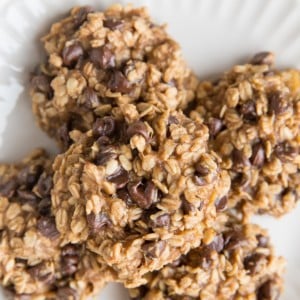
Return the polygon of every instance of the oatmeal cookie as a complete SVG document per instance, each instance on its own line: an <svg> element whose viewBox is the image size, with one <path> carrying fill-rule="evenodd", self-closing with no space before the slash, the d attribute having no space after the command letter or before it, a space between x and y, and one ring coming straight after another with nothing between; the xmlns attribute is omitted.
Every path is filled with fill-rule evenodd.
<svg viewBox="0 0 300 300"><path fill-rule="evenodd" d="M51 213L51 204L50 193L52 186L52 174L51 161L43 150L37 149L18 164L0 165L0 282L14 299L82 299L100 290L105 283L113 278L113 272L98 263L95 255L85 249L84 245L73 245L63 241L56 227L54 218Z"/></svg>
<svg viewBox="0 0 300 300"><path fill-rule="evenodd" d="M272 53L258 53L250 64L235 66L227 72L216 82L203 82L199 84L197 108L189 115L195 119L204 119L210 130L210 145L222 158L222 167L230 171L232 182L232 188L229 202L231 207L242 204L246 216L253 212L266 213L279 217L294 208L300 194L300 176L299 172L300 162L299 148L300 134L300 72L296 70L277 71L272 68L273 58Z"/></svg>
<svg viewBox="0 0 300 300"><path fill-rule="evenodd" d="M269 238L266 231L255 225L249 225L229 224L221 230L211 243L207 245L203 245L191 251L174 262L166 266L160 270L147 275L147 284L141 286L130 290L131 299L160 300L190 300L194 299L217 300L225 300L229 299L236 300L277 300L282 290L283 281L282 277L285 263L283 258L275 256L274 251L269 242Z"/></svg>
<svg viewBox="0 0 300 300"><path fill-rule="evenodd" d="M130 124L107 117L97 120L93 125L93 129L84 134L71 133L76 141L67 152L57 157L54 163L54 186L52 194L52 204L58 230L70 241L78 243L87 241L87 247L99 255L99 259L111 266L118 272L119 280L130 286L141 285L140 276L148 271L158 269L199 245L201 239L212 239L215 233L210 228L211 222L215 219L217 212L226 209L226 195L229 189L230 181L228 174L219 168L219 158L212 152L207 151L208 130L206 126L190 119L179 112L165 112L149 122L140 120Z"/></svg>
<svg viewBox="0 0 300 300"><path fill-rule="evenodd" d="M123 116L129 122L133 122L143 117L151 118L164 109L171 109L184 108L194 97L197 84L197 80L182 58L181 47L166 33L165 26L155 25L144 8L123 7L119 5L115 5L102 12L94 12L88 7L75 7L71 12L70 16L53 25L49 33L42 38L43 45L47 53L47 63L40 66L40 74L32 77L31 86L32 107L38 123L49 135L56 138L65 150L71 141L67 133L72 129L89 130L97 117L102 117L106 115Z"/></svg>

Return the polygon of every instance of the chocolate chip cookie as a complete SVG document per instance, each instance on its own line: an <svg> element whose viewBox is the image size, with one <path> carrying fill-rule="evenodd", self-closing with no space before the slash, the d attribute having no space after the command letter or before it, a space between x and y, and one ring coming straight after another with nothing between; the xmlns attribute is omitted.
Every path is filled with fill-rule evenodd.
<svg viewBox="0 0 300 300"><path fill-rule="evenodd" d="M51 211L51 201L50 194L52 187L52 174L51 161L45 151L39 149L34 151L19 163L10 165L0 165L0 281L9 294L15 299L84 299L98 291L109 281L113 279L113 272L97 262L96 256L86 249L84 245L75 245L65 242L56 228L55 219Z"/></svg>
<svg viewBox="0 0 300 300"><path fill-rule="evenodd" d="M119 5L115 5L102 12L97 12L88 7L77 7L72 10L70 16L54 24L49 32L42 39L47 56L47 62L41 65L38 72L31 78L31 87L32 107L38 123L47 133L58 141L63 149L67 149L71 141L67 132L73 129L89 130L97 118L108 115L117 118L121 116L129 122L134 122L143 117L151 118L164 110L169 109L173 110L186 107L187 103L194 98L197 80L182 58L181 48L167 33L165 27L153 23L146 10L142 8L123 7Z"/></svg>
<svg viewBox="0 0 300 300"><path fill-rule="evenodd" d="M296 70L278 71L272 67L273 57L272 53L260 53L248 64L235 66L214 82L203 81L198 88L198 98L195 110L191 112L191 117L195 119L203 119L210 130L210 146L222 157L222 166L231 173L232 185L229 202L229 206L233 207L242 204L244 213L248 215L252 212L266 213L276 216L280 216L288 212L295 207L300 195L300 180L299 169L300 165L299 144L300 122L300 72Z"/></svg>
<svg viewBox="0 0 300 300"><path fill-rule="evenodd" d="M227 172L221 170L218 156L207 150L208 128L197 121L193 121L179 112L170 112L166 111L150 121L140 120L130 124L108 117L97 119L93 125L93 129L84 134L77 132L71 133L76 142L63 154L57 157L54 163L54 186L52 194L52 202L57 228L68 241L75 243L87 242L87 248L98 254L99 258L116 270L120 281L124 282L127 286L136 286L143 283L140 276L147 272L158 269L199 245L202 239L213 239L214 233L210 225L215 220L217 213L226 209L226 196L229 190L230 182Z"/></svg>

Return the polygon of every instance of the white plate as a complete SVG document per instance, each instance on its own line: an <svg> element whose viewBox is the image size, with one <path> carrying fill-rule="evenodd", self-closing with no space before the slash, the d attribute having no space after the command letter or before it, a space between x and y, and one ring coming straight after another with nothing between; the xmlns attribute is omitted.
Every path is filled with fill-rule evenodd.
<svg viewBox="0 0 300 300"><path fill-rule="evenodd" d="M200 77L214 76L234 64L243 62L254 53L261 50L271 50L276 53L278 66L283 67L293 66L300 67L300 1L293 0L162 0L137 0L132 2L137 5L146 5L157 22L169 24L169 31L182 45L186 59ZM55 152L55 146L34 124L26 88L29 73L41 58L40 46L38 42L39 36L48 29L50 24L73 6L79 4L88 4L98 8L103 8L115 1L107 0L96 1L92 0L71 0L67 1L55 0L1 0L0 7L0 161L12 161L20 158L31 149L36 146L43 146ZM286 290L282 300L298 300L300 292L300 258L298 254L300 247L298 228L300 213L300 206L294 212L286 216L279 221L271 218L258 217L254 220L269 228L278 253L285 256L288 261L286 280ZM116 300L127 299L126 292L119 285L109 285L101 294L98 299L112 299ZM124 3L129 1L118 1Z"/></svg>

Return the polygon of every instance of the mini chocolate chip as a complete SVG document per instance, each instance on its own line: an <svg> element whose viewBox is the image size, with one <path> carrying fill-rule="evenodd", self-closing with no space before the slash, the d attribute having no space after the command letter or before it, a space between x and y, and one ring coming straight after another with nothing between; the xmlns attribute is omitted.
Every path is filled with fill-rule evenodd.
<svg viewBox="0 0 300 300"><path fill-rule="evenodd" d="M219 253L224 249L224 239L222 234L218 234L220 235L217 235L214 239L207 247L211 248L210 249L215 251Z"/></svg>
<svg viewBox="0 0 300 300"><path fill-rule="evenodd" d="M233 230L230 231L225 233L224 236L224 249L227 250L233 250L243 245L246 241L242 231L233 229Z"/></svg>
<svg viewBox="0 0 300 300"><path fill-rule="evenodd" d="M207 184L207 181L205 177L206 176L210 174L210 170L207 167L203 166L200 162L196 164L195 167L196 172L195 173L194 180L197 185L202 186Z"/></svg>
<svg viewBox="0 0 300 300"><path fill-rule="evenodd" d="M184 195L180 195L182 196L180 197L182 202L181 207L183 211L184 214L190 214L188 213L192 212L196 211L196 209L194 205L187 201Z"/></svg>
<svg viewBox="0 0 300 300"><path fill-rule="evenodd" d="M91 214L87 215L87 219L88 225L91 231L91 233L96 233L103 230L105 226L110 226L112 223L110 219L107 215L106 213L100 212L100 213L96 215L93 213L89 213Z"/></svg>
<svg viewBox="0 0 300 300"><path fill-rule="evenodd" d="M56 294L57 300L79 300L79 297L77 291L69 287L60 287L57 291L57 296Z"/></svg>
<svg viewBox="0 0 300 300"><path fill-rule="evenodd" d="M65 245L62 249L61 255L62 254L64 256L76 256L74 255L79 256L80 254L80 247L78 245L72 244L69 244Z"/></svg>
<svg viewBox="0 0 300 300"><path fill-rule="evenodd" d="M121 167L120 167L118 171L117 172L113 174L108 176L107 179L109 181L115 184L117 189L121 189L121 188L125 187L129 180L129 173Z"/></svg>
<svg viewBox="0 0 300 300"><path fill-rule="evenodd" d="M107 19L103 21L103 26L112 30L118 30L122 28L124 24L124 21L123 20L119 20L111 18L112 19Z"/></svg>
<svg viewBox="0 0 300 300"><path fill-rule="evenodd" d="M29 189L32 189L39 179L43 171L43 167L39 165L38 165L31 167L32 166L28 166L21 170L19 174L18 173L18 178L19 184L24 185Z"/></svg>
<svg viewBox="0 0 300 300"><path fill-rule="evenodd" d="M92 7L88 6L84 6L83 8L82 6L74 17L74 26L76 29L80 27L87 19L87 15L93 11Z"/></svg>
<svg viewBox="0 0 300 300"><path fill-rule="evenodd" d="M44 263L40 263L36 265L29 268L28 271L28 272L32 278L45 283L49 284L49 285L53 283L55 279L54 273L51 272L51 270L47 270L45 265Z"/></svg>
<svg viewBox="0 0 300 300"><path fill-rule="evenodd" d="M179 122L177 118L175 117L176 116L170 115L168 119L168 125L175 124L179 124Z"/></svg>
<svg viewBox="0 0 300 300"><path fill-rule="evenodd" d="M95 163L97 166L104 165L109 161L113 159L116 159L118 157L117 153L111 152L99 152L96 157L95 162Z"/></svg>
<svg viewBox="0 0 300 300"><path fill-rule="evenodd" d="M277 157L281 160L285 162L293 160L298 154L299 150L295 147L291 146L288 142L283 142L277 145L276 144L274 151Z"/></svg>
<svg viewBox="0 0 300 300"><path fill-rule="evenodd" d="M49 197L45 197L47 198L43 198L39 203L38 206L38 214L42 216L46 216L51 214L51 198Z"/></svg>
<svg viewBox="0 0 300 300"><path fill-rule="evenodd" d="M140 121L138 121L129 125L127 129L127 134L129 138L130 138L135 135L138 134L142 135L145 139L147 142L149 139L149 135L147 127L144 122Z"/></svg>
<svg viewBox="0 0 300 300"><path fill-rule="evenodd" d="M223 124L221 120L220 119L211 117L211 118L208 119L207 125L209 129L210 136L214 137L222 130Z"/></svg>
<svg viewBox="0 0 300 300"><path fill-rule="evenodd" d="M265 52L260 52L254 55L255 56L251 59L250 63L254 65L262 65L264 64L269 65L269 66L274 64L274 54L271 52L263 51Z"/></svg>
<svg viewBox="0 0 300 300"><path fill-rule="evenodd" d="M112 136L116 128L116 122L114 118L110 116L106 116L108 117L98 118L96 121L93 125L93 131L94 135L99 136L108 136L108 137Z"/></svg>
<svg viewBox="0 0 300 300"><path fill-rule="evenodd" d="M147 183L143 185L142 181L137 181L135 182L129 182L127 186L129 194L133 201L135 201L138 206L144 209L148 209L153 203L157 202L158 196L158 191L156 187L151 181L147 181Z"/></svg>
<svg viewBox="0 0 300 300"><path fill-rule="evenodd" d="M257 300L278 300L280 295L280 291L276 284L272 280L268 280L259 287L256 294L257 294Z"/></svg>
<svg viewBox="0 0 300 300"><path fill-rule="evenodd" d="M235 149L232 151L233 169L237 171L239 170L243 170L246 167L250 166L250 162L248 158L244 155L242 151Z"/></svg>
<svg viewBox="0 0 300 300"><path fill-rule="evenodd" d="M106 46L102 46L97 48L92 48L89 53L89 57L92 63L96 65L95 66L105 69L111 68L115 66L115 57L112 51Z"/></svg>
<svg viewBox="0 0 300 300"><path fill-rule="evenodd" d="M59 233L57 230L54 217L45 216L41 216L37 221L37 228L40 233L44 236L52 240L53 239L55 239L59 237Z"/></svg>
<svg viewBox="0 0 300 300"><path fill-rule="evenodd" d="M227 196L223 196L223 197L217 199L215 202L216 211L218 212L222 212L222 211L226 210L227 206Z"/></svg>
<svg viewBox="0 0 300 300"><path fill-rule="evenodd" d="M43 198L49 196L53 185L52 177L48 175L45 173L43 173L40 177L37 183L36 190L39 195Z"/></svg>
<svg viewBox="0 0 300 300"><path fill-rule="evenodd" d="M63 62L65 66L70 67L74 66L76 64L80 57L84 55L84 50L80 43L74 43L73 45L67 46L63 49L62 54Z"/></svg>
<svg viewBox="0 0 300 300"><path fill-rule="evenodd" d="M30 204L35 205L37 201L38 198L33 192L25 190L19 190L18 189L17 194L21 201L21 203L25 202Z"/></svg>
<svg viewBox="0 0 300 300"><path fill-rule="evenodd" d="M76 272L78 267L79 259L80 258L76 255L65 255L67 256L63 256L61 260L61 271L64 277L65 276L70 276Z"/></svg>
<svg viewBox="0 0 300 300"><path fill-rule="evenodd" d="M190 251L187 256L187 261L188 265L194 268L196 268L200 267L206 270L211 267L212 261L212 255L213 251L209 247L205 246L203 247L202 247L198 250L195 251L195 250Z"/></svg>
<svg viewBox="0 0 300 300"><path fill-rule="evenodd" d="M142 249L145 253L146 256L150 258L155 258L160 257L166 247L166 241L160 240L161 241L153 242L146 242L143 246L142 244Z"/></svg>
<svg viewBox="0 0 300 300"><path fill-rule="evenodd" d="M126 204L126 205L131 206L134 204L130 197L129 193L128 193L127 189L123 188L124 189L118 189L117 192L117 197L123 200Z"/></svg>
<svg viewBox="0 0 300 300"><path fill-rule="evenodd" d="M117 92L121 93L128 94L133 90L133 86L127 79L121 71L116 70L112 70L110 74L109 79L107 83L107 87L113 92Z"/></svg>
<svg viewBox="0 0 300 300"><path fill-rule="evenodd" d="M155 218L155 220L150 220L152 221L151 224L152 224L151 227L168 227L170 223L170 215L168 213L164 213L166 214L163 214Z"/></svg>
<svg viewBox="0 0 300 300"><path fill-rule="evenodd" d="M90 87L86 87L83 93L83 99L84 103L82 104L88 109L92 109L96 107L100 104L99 98L97 94L94 90L94 89Z"/></svg>
<svg viewBox="0 0 300 300"><path fill-rule="evenodd" d="M70 129L67 123L62 124L57 130L57 134L56 134L58 139L62 145L64 150L67 150L71 144L72 142L71 137L70 139L69 133Z"/></svg>
<svg viewBox="0 0 300 300"><path fill-rule="evenodd" d="M237 173L235 177L233 178L232 183L232 187L236 189L240 189L244 190L244 191L248 189L250 182L250 181L247 175L242 173Z"/></svg>
<svg viewBox="0 0 300 300"><path fill-rule="evenodd" d="M6 182L2 184L0 184L0 194L2 197L6 197L10 198L14 196L15 193L17 188L18 188L18 183L16 179L17 178L12 178Z"/></svg>
<svg viewBox="0 0 300 300"><path fill-rule="evenodd" d="M265 158L265 154L263 145L260 142L255 144L252 147L252 155L250 159L250 160L252 164L253 165L259 168L261 168L264 164Z"/></svg>
<svg viewBox="0 0 300 300"><path fill-rule="evenodd" d="M283 96L282 92L272 92L268 97L268 112L271 114L279 115L284 113L288 110L289 106L289 104L285 101L284 100L284 94Z"/></svg>
<svg viewBox="0 0 300 300"><path fill-rule="evenodd" d="M256 235L256 238L258 242L258 247L265 248L267 247L269 243L269 239L268 237L261 234L257 234L259 235Z"/></svg>
<svg viewBox="0 0 300 300"><path fill-rule="evenodd" d="M106 145L110 145L111 143L111 141L109 137L105 136L101 136L97 139L96 143L100 146Z"/></svg>
<svg viewBox="0 0 300 300"><path fill-rule="evenodd" d="M250 275L253 275L260 271L259 270L260 266L259 265L260 261L266 258L266 256L262 254L258 253L255 253L251 255L246 257L244 260L244 266L247 271L249 271Z"/></svg>
<svg viewBox="0 0 300 300"><path fill-rule="evenodd" d="M239 113L242 114L245 120L252 121L256 120L257 115L256 112L256 106L254 101L252 100L248 100L239 107Z"/></svg>
<svg viewBox="0 0 300 300"><path fill-rule="evenodd" d="M31 80L31 86L33 89L46 95L48 99L51 99L53 96L53 90L50 84L51 82L51 78L43 74L42 75L38 75L34 76Z"/></svg>

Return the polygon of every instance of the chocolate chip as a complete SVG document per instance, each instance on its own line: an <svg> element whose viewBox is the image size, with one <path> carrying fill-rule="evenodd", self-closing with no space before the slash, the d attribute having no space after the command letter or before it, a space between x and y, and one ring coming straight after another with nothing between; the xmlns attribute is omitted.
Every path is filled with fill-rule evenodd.
<svg viewBox="0 0 300 300"><path fill-rule="evenodd" d="M55 217L43 216L37 220L37 228L40 233L44 236L52 240L53 239L55 239L59 237L59 233L56 227L55 221Z"/></svg>
<svg viewBox="0 0 300 300"><path fill-rule="evenodd" d="M110 219L105 212L100 212L100 213L96 215L93 213L89 213L91 214L87 215L87 219L88 225L91 231L91 233L96 233L103 230L106 226L110 226L112 223Z"/></svg>
<svg viewBox="0 0 300 300"><path fill-rule="evenodd" d="M74 66L76 64L80 57L84 55L84 50L80 43L74 43L73 45L67 46L63 49L62 54L63 62L65 66L70 67Z"/></svg>
<svg viewBox="0 0 300 300"><path fill-rule="evenodd" d="M36 190L39 195L43 198L44 197L50 196L50 194L53 184L52 177L48 175L45 173L43 173L40 177L37 183Z"/></svg>
<svg viewBox="0 0 300 300"><path fill-rule="evenodd" d="M39 202L38 207L38 214L42 216L47 216L51 214L51 198L49 197L45 197L47 198L44 198Z"/></svg>
<svg viewBox="0 0 300 300"><path fill-rule="evenodd" d="M20 199L20 202L23 203L25 202L26 203L34 205L36 204L38 198L33 192L25 190L19 190L18 189L17 194Z"/></svg>
<svg viewBox="0 0 300 300"><path fill-rule="evenodd" d="M264 64L269 65L269 66L274 64L274 54L272 52L268 52L264 51L265 52L260 52L254 55L255 56L251 59L250 63L256 65L262 65Z"/></svg>
<svg viewBox="0 0 300 300"><path fill-rule="evenodd" d="M113 92L128 94L133 90L133 86L127 79L121 71L116 70L112 70L110 74L109 79L107 83L107 87Z"/></svg>
<svg viewBox="0 0 300 300"><path fill-rule="evenodd" d="M149 139L149 135L147 127L144 122L140 121L138 121L129 125L127 129L127 134L129 138L137 134L142 135L145 139L147 142Z"/></svg>
<svg viewBox="0 0 300 300"><path fill-rule="evenodd" d="M241 189L245 191L248 189L250 182L249 178L246 174L242 173L237 173L235 177L233 178L232 183L232 187L236 189Z"/></svg>
<svg viewBox="0 0 300 300"><path fill-rule="evenodd" d="M179 124L179 123L178 119L174 116L170 115L168 119L168 125L175 124Z"/></svg>
<svg viewBox="0 0 300 300"><path fill-rule="evenodd" d="M210 170L206 167L201 164L202 163L197 163L195 166L195 170L196 170L194 178L195 184L202 186L207 184L207 181L205 177L210 174Z"/></svg>
<svg viewBox="0 0 300 300"><path fill-rule="evenodd" d="M259 266L260 261L266 258L266 256L262 254L258 253L255 253L251 255L246 257L244 260L244 266L247 271L249 271L249 274L252 275L256 274L260 269L260 264Z"/></svg>
<svg viewBox="0 0 300 300"><path fill-rule="evenodd" d="M268 280L259 287L257 291L257 300L278 300L280 295L280 291L276 283L271 280Z"/></svg>
<svg viewBox="0 0 300 300"><path fill-rule="evenodd" d="M18 183L16 179L17 178L13 178L4 183L0 184L0 194L2 197L6 197L10 198L14 196L15 193L17 188L18 188Z"/></svg>
<svg viewBox="0 0 300 300"><path fill-rule="evenodd" d="M35 165L37 166L28 166L21 170L19 174L18 173L18 178L19 184L24 185L29 189L32 189L39 179L43 171L43 167L39 165Z"/></svg>
<svg viewBox="0 0 300 300"><path fill-rule="evenodd" d="M222 211L226 210L227 206L227 197L225 196L222 197L217 199L215 202L216 211L218 212L222 212Z"/></svg>
<svg viewBox="0 0 300 300"><path fill-rule="evenodd" d="M97 137L104 136L108 136L108 137L112 136L116 128L116 122L114 118L109 116L101 118L100 119L99 117L93 125L93 131L94 135L99 136Z"/></svg>
<svg viewBox="0 0 300 300"><path fill-rule="evenodd" d="M284 96L282 92L272 92L268 97L268 110L269 114L273 114L278 115L285 113L289 108L289 105L285 99L284 101Z"/></svg>
<svg viewBox="0 0 300 300"><path fill-rule="evenodd" d="M208 247L205 246L200 249L190 251L188 255L187 256L188 265L194 268L196 268L200 267L206 270L210 268L212 263L212 255L213 251Z"/></svg>
<svg viewBox="0 0 300 300"><path fill-rule="evenodd" d="M36 265L28 268L28 272L33 279L44 282L44 283L49 284L49 285L53 283L55 279L54 273L53 273L49 270L47 270L45 265L44 263L40 263Z"/></svg>
<svg viewBox="0 0 300 300"><path fill-rule="evenodd" d="M57 130L57 137L60 142L61 143L64 150L67 150L71 144L72 142L71 137L70 139L69 133L70 129L67 123L62 124Z"/></svg>
<svg viewBox="0 0 300 300"><path fill-rule="evenodd" d="M78 245L72 244L68 244L66 245L62 248L62 252L61 252L63 256L79 256L80 254L80 247Z"/></svg>
<svg viewBox="0 0 300 300"><path fill-rule="evenodd" d="M48 99L51 99L53 96L53 90L50 84L51 82L51 78L43 74L42 75L38 75L34 76L31 80L31 88L46 95Z"/></svg>
<svg viewBox="0 0 300 300"><path fill-rule="evenodd" d="M108 149L103 149L103 151L99 151L99 152L96 157L95 162L96 165L101 166L99 165L104 165L109 161L118 157L118 154L114 152L111 152L115 150L111 147L105 147Z"/></svg>
<svg viewBox="0 0 300 300"><path fill-rule="evenodd" d="M259 235L256 235L256 238L258 242L258 247L265 248L267 247L269 243L269 239L268 237L261 234L257 234Z"/></svg>
<svg viewBox="0 0 300 300"><path fill-rule="evenodd" d="M246 167L250 166L250 162L248 158L244 155L242 151L235 149L234 149L232 153L233 167L234 170L239 171L237 170L242 170Z"/></svg>
<svg viewBox="0 0 300 300"><path fill-rule="evenodd" d="M249 100L247 101L241 105L240 105L238 109L240 114L242 114L245 120L251 121L255 121L257 117L256 110L256 106L254 101L253 100Z"/></svg>
<svg viewBox="0 0 300 300"><path fill-rule="evenodd" d="M111 139L109 137L105 136L101 136L97 139L96 143L100 146L104 145L105 146L110 145L111 143Z"/></svg>
<svg viewBox="0 0 300 300"><path fill-rule="evenodd" d="M218 234L220 235L217 235L214 239L207 247L211 248L210 249L215 251L219 253L224 249L224 239L222 234Z"/></svg>
<svg viewBox="0 0 300 300"><path fill-rule="evenodd" d="M123 188L125 189L118 189L117 192L117 197L123 200L128 206L132 206L134 204L130 197L129 193L128 193L127 189Z"/></svg>
<svg viewBox="0 0 300 300"><path fill-rule="evenodd" d="M252 155L250 159L250 160L252 164L253 165L259 168L261 168L264 164L265 158L265 154L263 145L262 145L261 142L254 144L252 148Z"/></svg>
<svg viewBox="0 0 300 300"><path fill-rule="evenodd" d="M110 29L111 30L118 30L122 28L124 24L124 21L123 20L119 20L111 18L112 19L107 19L103 21L103 26Z"/></svg>
<svg viewBox="0 0 300 300"><path fill-rule="evenodd" d="M180 198L182 203L181 206L182 209L184 214L188 214L192 212L195 212L196 210L201 211L203 207L204 203L202 201L199 206L200 207L195 207L195 205L194 205L188 201L186 199L184 195L181 195Z"/></svg>
<svg viewBox="0 0 300 300"><path fill-rule="evenodd" d="M89 53L89 57L91 61L96 67L101 67L99 68L106 69L111 68L115 66L115 57L112 51L106 46L101 46L103 47L93 48L91 49Z"/></svg>
<svg viewBox="0 0 300 300"><path fill-rule="evenodd" d="M168 227L170 223L170 215L168 213L164 213L166 214L163 214L157 217L153 220L150 221L152 221L151 223L151 227L157 228L155 227Z"/></svg>
<svg viewBox="0 0 300 300"><path fill-rule="evenodd" d="M138 181L134 182L130 182L127 186L129 194L132 200L140 207L144 209L148 209L153 203L157 202L158 196L158 191L156 187L151 181L147 181L147 183L143 185L142 181Z"/></svg>
<svg viewBox="0 0 300 300"><path fill-rule="evenodd" d="M76 29L80 27L87 19L87 15L93 11L92 7L88 6L83 6L85 7L81 7L78 12L74 17L74 26Z"/></svg>
<svg viewBox="0 0 300 300"><path fill-rule="evenodd" d="M208 119L207 125L209 129L210 136L214 137L222 130L223 124L221 120L220 119L211 117L211 118Z"/></svg>
<svg viewBox="0 0 300 300"><path fill-rule="evenodd" d="M233 229L233 230L230 231L225 233L224 236L224 249L229 250L233 250L245 244L246 241L242 231Z"/></svg>
<svg viewBox="0 0 300 300"><path fill-rule="evenodd" d="M56 294L57 300L79 300L79 296L77 292L73 289L69 287L62 287L57 290L57 296Z"/></svg>
<svg viewBox="0 0 300 300"><path fill-rule="evenodd" d="M274 150L275 154L278 158L284 162L290 161L294 159L298 154L299 151L298 148L292 146L287 142L283 142L277 145L276 145Z"/></svg>
<svg viewBox="0 0 300 300"><path fill-rule="evenodd" d="M109 181L115 184L117 189L121 189L121 188L125 187L129 180L129 173L121 167L120 167L118 171L117 172L113 174L108 176L107 179Z"/></svg>
<svg viewBox="0 0 300 300"><path fill-rule="evenodd" d="M63 276L70 276L76 272L78 267L79 259L80 258L76 255L66 255L61 258L61 271Z"/></svg>
<svg viewBox="0 0 300 300"><path fill-rule="evenodd" d="M153 258L155 258L160 257L166 247L166 241L160 240L161 241L153 242L146 242L143 246L142 244L142 249L145 253L146 257Z"/></svg>
<svg viewBox="0 0 300 300"><path fill-rule="evenodd" d="M93 88L89 87L86 87L83 93L83 105L88 109L93 109L99 105L100 103L97 93L95 92Z"/></svg>

